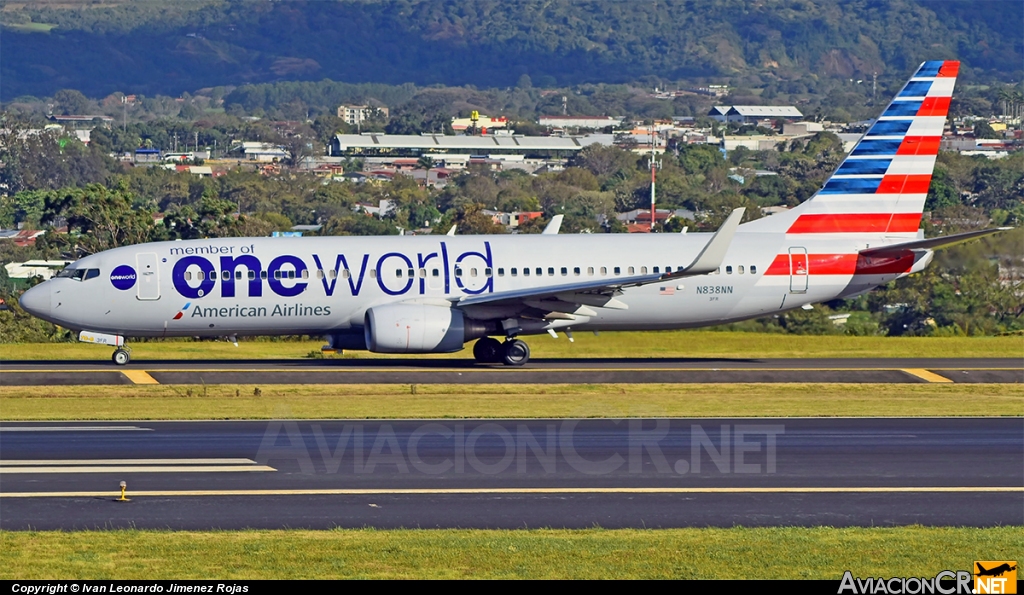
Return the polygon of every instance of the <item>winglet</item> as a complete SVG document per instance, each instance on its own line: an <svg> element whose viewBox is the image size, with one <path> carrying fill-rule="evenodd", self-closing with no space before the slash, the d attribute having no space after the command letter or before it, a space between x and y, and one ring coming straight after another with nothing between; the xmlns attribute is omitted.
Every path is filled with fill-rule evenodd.
<svg viewBox="0 0 1024 595"><path fill-rule="evenodd" d="M452 225L452 226L446 234L448 236L455 236L456 234L457 225Z"/></svg>
<svg viewBox="0 0 1024 595"><path fill-rule="evenodd" d="M682 270L662 276L665 279L700 275L715 272L721 265L746 209L741 207L733 210L731 214L716 232L691 265Z"/></svg>
<svg viewBox="0 0 1024 595"><path fill-rule="evenodd" d="M542 232L542 235L554 235L558 234L564 215L559 214L553 216L551 220Z"/></svg>

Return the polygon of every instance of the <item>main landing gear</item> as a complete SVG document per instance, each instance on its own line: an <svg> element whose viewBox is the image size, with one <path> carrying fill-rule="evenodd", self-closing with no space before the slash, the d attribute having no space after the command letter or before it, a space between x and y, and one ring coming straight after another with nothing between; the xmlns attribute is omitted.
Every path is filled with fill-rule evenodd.
<svg viewBox="0 0 1024 595"><path fill-rule="evenodd" d="M112 357L112 361L117 365L125 365L129 363L130 359L130 351L124 348L118 348L113 352Z"/></svg>
<svg viewBox="0 0 1024 595"><path fill-rule="evenodd" d="M520 366L526 364L530 357L530 349L524 341L513 338L508 339L503 343L491 337L483 337L476 342L473 349L473 354L478 363L501 363L512 366Z"/></svg>

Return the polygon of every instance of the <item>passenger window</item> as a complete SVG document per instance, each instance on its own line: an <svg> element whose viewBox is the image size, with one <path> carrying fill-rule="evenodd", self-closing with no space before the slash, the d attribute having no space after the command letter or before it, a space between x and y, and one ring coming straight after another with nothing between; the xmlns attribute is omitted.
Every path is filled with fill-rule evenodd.
<svg viewBox="0 0 1024 595"><path fill-rule="evenodd" d="M203 270L201 270L196 273L196 279L200 281L204 280L205 275Z"/></svg>
<svg viewBox="0 0 1024 595"><path fill-rule="evenodd" d="M457 277L461 277L462 275L462 269L458 268L455 268L455 276Z"/></svg>
<svg viewBox="0 0 1024 595"><path fill-rule="evenodd" d="M301 278L304 279L308 279L309 277L309 271L308 269L304 269L301 274Z"/></svg>
<svg viewBox="0 0 1024 595"><path fill-rule="evenodd" d="M601 267L600 270L601 275L606 275L607 273L607 267Z"/></svg>
<svg viewBox="0 0 1024 595"><path fill-rule="evenodd" d="M726 266L726 274L731 274L733 273L733 269L732 266Z"/></svg>
<svg viewBox="0 0 1024 595"><path fill-rule="evenodd" d="M715 274L717 275L721 273L721 267L717 267L713 274Z"/></svg>
<svg viewBox="0 0 1024 595"><path fill-rule="evenodd" d="M484 269L484 276L487 277L491 277L492 275L492 269L489 267L488 267Z"/></svg>
<svg viewBox="0 0 1024 595"><path fill-rule="evenodd" d="M235 273L235 279L238 280L242 279L242 273L240 270L236 270Z"/></svg>
<svg viewBox="0 0 1024 595"><path fill-rule="evenodd" d="M555 274L555 270L553 267L549 267L548 269L548 273L546 273L550 276L554 276Z"/></svg>
<svg viewBox="0 0 1024 595"><path fill-rule="evenodd" d="M470 269L470 276L473 277L477 277L477 269L474 267Z"/></svg>
<svg viewBox="0 0 1024 595"><path fill-rule="evenodd" d="M377 273L376 269L370 269L369 274L370 272L370 278L375 278L377 277Z"/></svg>
<svg viewBox="0 0 1024 595"><path fill-rule="evenodd" d="M293 279L296 278L296 271L292 270L288 271L288 277L289 279Z"/></svg>
<svg viewBox="0 0 1024 595"><path fill-rule="evenodd" d="M192 273L190 271L186 271L184 276L186 281L191 281L192 277ZM60 276L62 275L57 275Z"/></svg>
<svg viewBox="0 0 1024 595"><path fill-rule="evenodd" d="M613 272L615 275L619 275L620 273L620 267L614 267Z"/></svg>
<svg viewBox="0 0 1024 595"><path fill-rule="evenodd" d="M631 275L634 274L634 267L631 266L627 268L627 273Z"/></svg>
<svg viewBox="0 0 1024 595"><path fill-rule="evenodd" d="M659 267L655 266L652 270L653 273L659 273L660 271Z"/></svg>
<svg viewBox="0 0 1024 595"><path fill-rule="evenodd" d="M282 271L278 270L275 270L274 274L274 278L277 279L281 279L282 277Z"/></svg>
<svg viewBox="0 0 1024 595"><path fill-rule="evenodd" d="M566 267L561 267L560 271L562 276L567 276L568 272L568 271Z"/></svg>
<svg viewBox="0 0 1024 595"><path fill-rule="evenodd" d="M499 277L505 275L505 271L504 268L498 268L497 272Z"/></svg>
<svg viewBox="0 0 1024 595"><path fill-rule="evenodd" d="M518 272L517 268L514 267L510 269L510 275L514 277L517 276Z"/></svg>
<svg viewBox="0 0 1024 595"><path fill-rule="evenodd" d="M254 280L256 277L256 272L250 269L247 273L247 276L249 280Z"/></svg>
<svg viewBox="0 0 1024 595"><path fill-rule="evenodd" d="M529 276L530 274L530 270L528 267L523 269L523 275L525 276Z"/></svg>
<svg viewBox="0 0 1024 595"><path fill-rule="evenodd" d="M227 271L221 271L221 279L225 280L230 278L230 273Z"/></svg>
<svg viewBox="0 0 1024 595"><path fill-rule="evenodd" d="M738 268L738 274L744 274L744 267L743 265L739 265Z"/></svg>
<svg viewBox="0 0 1024 595"><path fill-rule="evenodd" d="M396 269L396 273L395 273L397 278L402 278L403 274L402 270L400 269Z"/></svg>
<svg viewBox="0 0 1024 595"><path fill-rule="evenodd" d="M756 267L755 265L751 265L750 268L750 274L756 274Z"/></svg>
<svg viewBox="0 0 1024 595"><path fill-rule="evenodd" d="M421 278L425 278L427 277L427 273L425 268L421 268L420 270L419 268L419 277Z"/></svg>
<svg viewBox="0 0 1024 595"><path fill-rule="evenodd" d="M436 269L432 269L432 276L436 278L440 276L439 274L439 270L435 268Z"/></svg>
<svg viewBox="0 0 1024 595"><path fill-rule="evenodd" d="M575 276L579 276L581 274L581 270L580 267L574 267L573 271Z"/></svg>
<svg viewBox="0 0 1024 595"><path fill-rule="evenodd" d="M542 268L538 267L535 270L536 275L538 276L542 276L543 272Z"/></svg>
<svg viewBox="0 0 1024 595"><path fill-rule="evenodd" d="M595 271L594 267L588 267L587 272L587 273L589 276L593 276Z"/></svg>
<svg viewBox="0 0 1024 595"><path fill-rule="evenodd" d="M329 270L327 274L328 278L331 279L335 279L337 276L337 271L335 270Z"/></svg>
<svg viewBox="0 0 1024 595"><path fill-rule="evenodd" d="M408 269L407 271L409 279L415 277L415 270L413 269Z"/></svg>
<svg viewBox="0 0 1024 595"><path fill-rule="evenodd" d="M640 273L643 274L647 274L647 268L646 266L642 266L640 269ZM656 270L653 272L657 272Z"/></svg>
<svg viewBox="0 0 1024 595"><path fill-rule="evenodd" d="M346 279L350 278L350 273L349 269L343 269L342 273L342 277Z"/></svg>
<svg viewBox="0 0 1024 595"><path fill-rule="evenodd" d="M268 277L268 273L265 269L260 272L260 276L262 280L266 280Z"/></svg>

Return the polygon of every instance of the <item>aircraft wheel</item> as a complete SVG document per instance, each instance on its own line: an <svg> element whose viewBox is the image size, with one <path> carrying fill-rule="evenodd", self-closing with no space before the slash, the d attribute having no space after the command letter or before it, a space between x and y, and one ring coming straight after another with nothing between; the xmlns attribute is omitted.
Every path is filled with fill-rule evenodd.
<svg viewBox="0 0 1024 595"><path fill-rule="evenodd" d="M115 350L112 356L112 360L115 364L120 365L126 365L130 360L130 355L128 351L124 349L120 349Z"/></svg>
<svg viewBox="0 0 1024 595"><path fill-rule="evenodd" d="M478 363L497 363L501 361L504 353L501 342L491 337L483 337L476 342L473 348L473 353L474 357Z"/></svg>
<svg viewBox="0 0 1024 595"><path fill-rule="evenodd" d="M527 344L523 340L513 339L504 343L504 350L503 361L506 365L515 366L521 366L528 362L530 357L530 350Z"/></svg>

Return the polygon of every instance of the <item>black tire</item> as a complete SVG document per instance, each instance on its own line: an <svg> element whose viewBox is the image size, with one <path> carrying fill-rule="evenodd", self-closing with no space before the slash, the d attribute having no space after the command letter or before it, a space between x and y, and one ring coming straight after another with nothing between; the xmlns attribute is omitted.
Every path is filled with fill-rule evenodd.
<svg viewBox="0 0 1024 595"><path fill-rule="evenodd" d="M112 355L112 361L117 365L126 365L130 360L130 355L128 351L124 349L117 349Z"/></svg>
<svg viewBox="0 0 1024 595"><path fill-rule="evenodd" d="M474 357L478 363L497 363L501 361L504 354L503 346L500 341L490 337L483 337L476 342L473 348L473 353Z"/></svg>
<svg viewBox="0 0 1024 595"><path fill-rule="evenodd" d="M503 361L505 365L514 366L521 366L527 363L530 357L530 350L527 344L521 340L515 339L504 343L504 348Z"/></svg>

